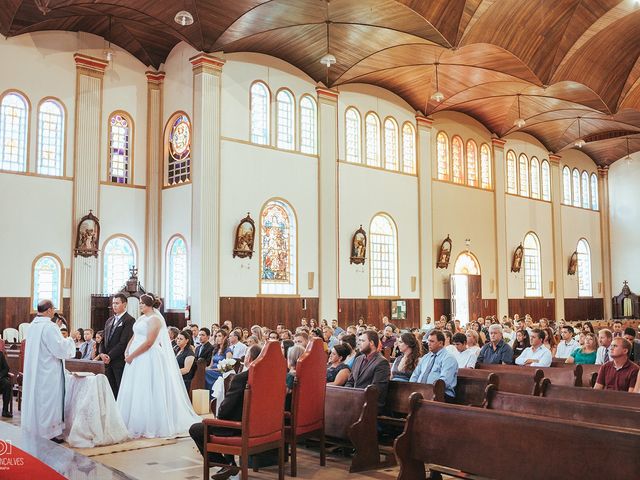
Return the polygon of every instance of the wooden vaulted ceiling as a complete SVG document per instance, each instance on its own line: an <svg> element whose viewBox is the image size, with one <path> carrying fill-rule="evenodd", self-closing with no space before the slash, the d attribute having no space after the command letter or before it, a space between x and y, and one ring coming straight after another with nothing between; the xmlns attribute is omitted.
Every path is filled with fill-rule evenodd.
<svg viewBox="0 0 640 480"><path fill-rule="evenodd" d="M475 118L500 137L516 130L513 123L518 116L518 95L520 99L520 116L527 121L523 131L539 139L549 151L560 153L581 137L588 143L581 149L599 165L607 165L640 149L640 0L329 0L25 0L2 0L0 11L0 31L5 37L46 30L86 31L109 39L148 65L158 69L176 44L183 41L205 52L258 52L278 57L298 67L316 81L335 87L352 83L374 84L396 93L423 115L445 110L460 111ZM193 25L181 28L173 19L178 10L190 10L195 20ZM438 84L446 99L441 104L429 99L436 88L434 63L438 63ZM337 57L337 63L328 70L318 62L328 49ZM36 4L49 8L44 15Z"/></svg>

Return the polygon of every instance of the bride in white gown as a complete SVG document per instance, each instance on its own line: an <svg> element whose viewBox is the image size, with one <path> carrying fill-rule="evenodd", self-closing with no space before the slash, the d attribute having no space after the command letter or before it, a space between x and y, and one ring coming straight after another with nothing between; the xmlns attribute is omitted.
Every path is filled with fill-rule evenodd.
<svg viewBox="0 0 640 480"><path fill-rule="evenodd" d="M194 411L188 397L170 341L165 320L157 309L160 305L160 301L150 294L143 294L140 299L141 316L137 319L133 327L134 334L125 352L126 364L124 370L117 400L118 407L131 437L162 438L187 435L191 425L203 421Z"/></svg>

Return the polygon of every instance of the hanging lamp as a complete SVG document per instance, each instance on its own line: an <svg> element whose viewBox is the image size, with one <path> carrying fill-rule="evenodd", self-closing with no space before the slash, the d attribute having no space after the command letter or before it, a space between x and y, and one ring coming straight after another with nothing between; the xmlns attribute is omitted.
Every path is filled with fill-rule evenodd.
<svg viewBox="0 0 640 480"><path fill-rule="evenodd" d="M581 117L577 117L578 125L578 139L574 142L574 146L578 148L582 148L586 143L581 137L581 128L580 121Z"/></svg>
<svg viewBox="0 0 640 480"><path fill-rule="evenodd" d="M434 62L436 77L436 91L431 95L430 99L438 103L441 103L444 99L445 97L443 93L439 90L439 86L438 71L439 62Z"/></svg>
<svg viewBox="0 0 640 480"><path fill-rule="evenodd" d="M521 110L520 99L521 94L517 94L518 115L518 117L514 122L513 124L516 128L521 129L526 125L526 121L522 118L521 114Z"/></svg>

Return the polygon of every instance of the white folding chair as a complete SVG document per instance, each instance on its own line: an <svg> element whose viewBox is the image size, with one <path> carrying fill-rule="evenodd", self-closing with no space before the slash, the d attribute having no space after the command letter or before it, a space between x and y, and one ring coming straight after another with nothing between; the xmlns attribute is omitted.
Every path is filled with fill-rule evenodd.
<svg viewBox="0 0 640 480"><path fill-rule="evenodd" d="M19 340L19 332L17 329L13 328L5 328L3 332L3 338L5 342L12 343L17 343Z"/></svg>
<svg viewBox="0 0 640 480"><path fill-rule="evenodd" d="M19 341L21 341L25 339L27 334L28 329L30 325L30 324L26 322L22 322L24 323L19 324L18 328L19 336Z"/></svg>

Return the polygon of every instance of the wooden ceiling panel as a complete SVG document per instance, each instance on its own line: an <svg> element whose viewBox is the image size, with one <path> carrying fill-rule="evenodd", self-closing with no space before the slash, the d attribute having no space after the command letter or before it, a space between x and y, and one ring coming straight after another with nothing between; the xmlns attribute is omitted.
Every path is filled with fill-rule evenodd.
<svg viewBox="0 0 640 480"><path fill-rule="evenodd" d="M429 1L419 0L398 0L398 3L408 7L420 15L438 30L448 42L449 46L454 46L457 38L458 26L465 11L466 0L433 0Z"/></svg>

